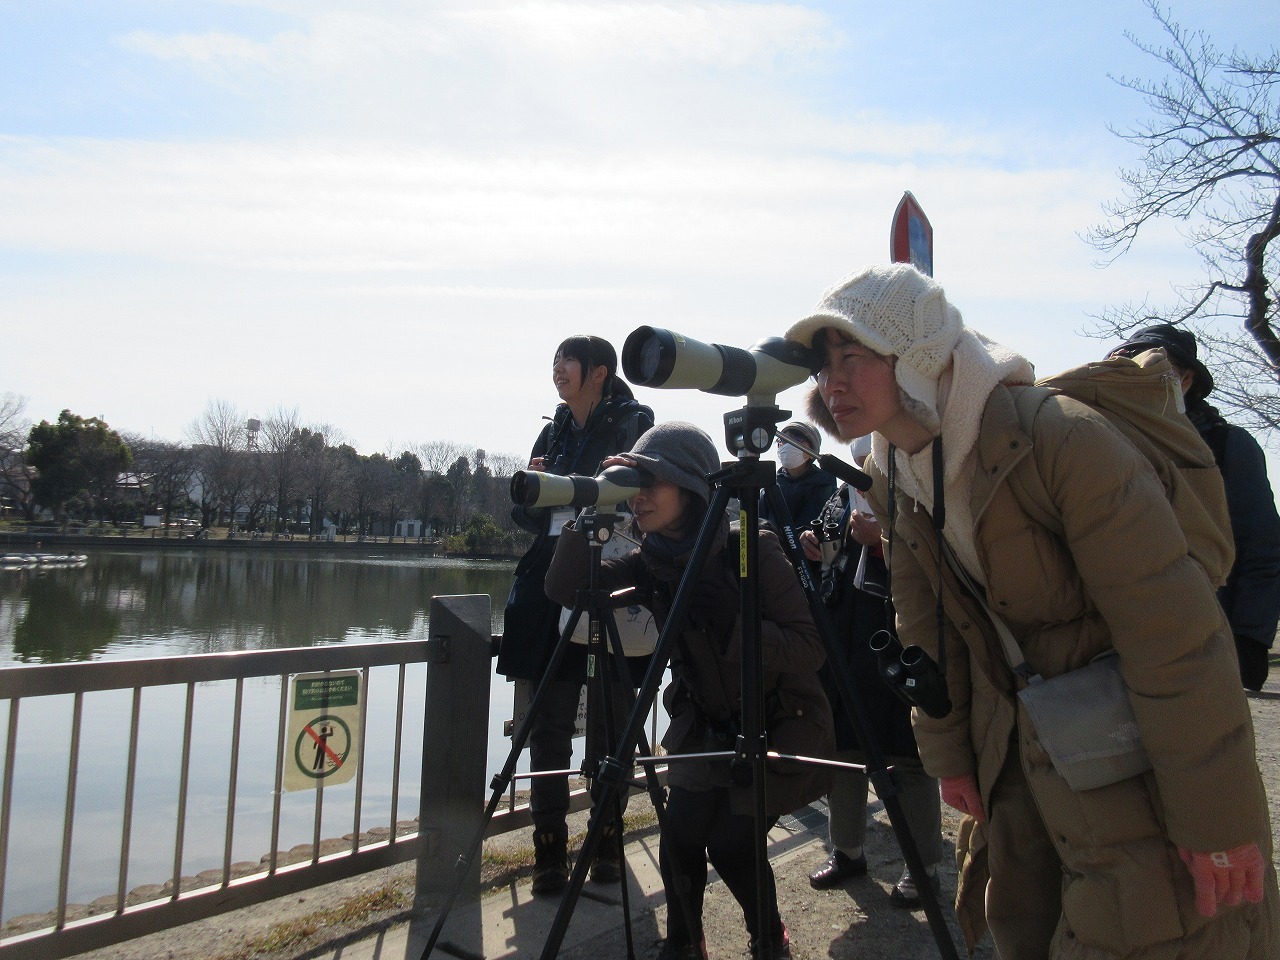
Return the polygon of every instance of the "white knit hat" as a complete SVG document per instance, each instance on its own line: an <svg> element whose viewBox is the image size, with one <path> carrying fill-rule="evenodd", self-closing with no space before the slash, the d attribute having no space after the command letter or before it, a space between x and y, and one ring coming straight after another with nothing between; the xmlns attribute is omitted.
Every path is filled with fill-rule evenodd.
<svg viewBox="0 0 1280 960"><path fill-rule="evenodd" d="M907 401L908 412L926 428L936 431L940 425L937 404L938 380L950 359L964 326L960 312L947 301L942 286L909 264L896 264L868 267L842 280L824 294L813 313L791 326L785 338L811 347L820 330L831 327L879 354L896 357L895 377Z"/></svg>

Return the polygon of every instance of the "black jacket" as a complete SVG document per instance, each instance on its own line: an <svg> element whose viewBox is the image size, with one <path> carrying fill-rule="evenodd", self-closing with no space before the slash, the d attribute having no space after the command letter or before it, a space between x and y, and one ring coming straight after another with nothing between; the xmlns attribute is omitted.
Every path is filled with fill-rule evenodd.
<svg viewBox="0 0 1280 960"><path fill-rule="evenodd" d="M530 459L545 458L547 472L561 476L574 475L595 476L602 460L612 455L630 450L638 438L654 424L652 409L634 399L629 386L615 378L613 391L591 414L581 431L575 427L568 404L559 404L553 416L540 433L530 454ZM552 511L545 508L528 508L518 505L512 509L513 519L524 529L541 536L547 535L546 522Z"/></svg>
<svg viewBox="0 0 1280 960"><path fill-rule="evenodd" d="M792 525L797 534L817 518L827 501L836 493L837 481L834 475L815 465L798 478L791 477L784 468L778 468L777 483L791 517ZM762 492L760 502L760 517L780 528L782 518L775 515Z"/></svg>
<svg viewBox="0 0 1280 960"><path fill-rule="evenodd" d="M843 654L851 675L855 695L862 710L869 735L885 755L893 757L917 757L917 749L911 725L910 708L879 676L876 656L869 645L874 634L888 627L889 617L886 600L853 586L863 546L847 536L850 510L848 484L841 484L840 488L824 507L820 518L837 522L842 533L840 554L830 568L822 571L823 594L835 632L834 643ZM857 726L841 697L832 669L825 665L820 675L833 708L837 745L842 751L862 747ZM878 550L867 548L866 579L884 587L889 582L886 568Z"/></svg>
<svg viewBox="0 0 1280 960"><path fill-rule="evenodd" d="M517 566L504 617L504 630L496 665L497 672L511 678L540 680L559 636L560 607L546 598L542 585L554 551L556 537L551 535L548 526L553 510L548 508L527 508L517 504L512 511L513 519L523 528L537 536ZM635 441L654 424L652 409L636 401L628 385L615 377L613 390L589 416L581 431L574 426L568 405L561 403L533 446L531 458L545 458L547 472L559 475L595 475L603 458L629 450ZM585 648L575 644L571 656L566 656L556 677L567 680L585 677Z"/></svg>
<svg viewBox="0 0 1280 960"><path fill-rule="evenodd" d="M1273 644L1280 615L1280 519L1267 475L1263 451L1249 432L1224 420L1216 408L1201 400L1188 407L1187 414L1212 450L1222 473L1236 552L1235 561L1225 585L1219 590L1218 598L1228 617L1234 634L1270 648Z"/></svg>
<svg viewBox="0 0 1280 960"><path fill-rule="evenodd" d="M670 654L671 681L662 696L671 720L662 742L669 753L696 753L734 749L742 712L742 633L736 533L730 548L730 525L723 521L716 531L711 553L697 575L688 615ZM771 748L783 754L811 757L830 757L834 748L831 710L816 674L826 655L801 587L775 533L761 530L759 537L760 642L762 666L763 719ZM676 557L662 553L646 538L640 549L602 563L601 587L611 590L634 586L638 600L650 608L666 634L670 608L694 546ZM790 760L770 761L766 813L771 818L804 806L829 791L828 768ZM587 542L571 523L560 537L546 582L547 594L565 603L586 583L589 560ZM669 784L696 791L724 787L730 790L730 809L736 813L751 813L752 788L733 785L726 760L690 760L672 764L668 773Z"/></svg>

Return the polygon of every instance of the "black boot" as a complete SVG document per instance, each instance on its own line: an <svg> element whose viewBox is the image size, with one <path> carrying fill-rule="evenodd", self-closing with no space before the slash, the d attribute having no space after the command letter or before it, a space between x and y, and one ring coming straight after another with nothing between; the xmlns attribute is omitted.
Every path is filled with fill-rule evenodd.
<svg viewBox="0 0 1280 960"><path fill-rule="evenodd" d="M599 842L589 874L592 881L598 883L617 883L621 877L621 864L618 851L618 838L614 824L610 823L602 828Z"/></svg>
<svg viewBox="0 0 1280 960"><path fill-rule="evenodd" d="M567 851L567 826L560 826L556 828L540 828L535 830L534 837L535 863L533 873L532 892L536 895L553 895L561 893L568 885L569 867Z"/></svg>

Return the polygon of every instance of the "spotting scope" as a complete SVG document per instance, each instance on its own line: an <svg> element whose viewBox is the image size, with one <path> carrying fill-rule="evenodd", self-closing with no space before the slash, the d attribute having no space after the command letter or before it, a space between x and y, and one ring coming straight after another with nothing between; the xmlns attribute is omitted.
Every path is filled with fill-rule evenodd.
<svg viewBox="0 0 1280 960"><path fill-rule="evenodd" d="M817 352L800 344L777 337L764 338L748 349L716 344L707 344L668 330L644 326L633 331L625 341L621 359L623 371L628 381L637 385L668 389L692 388L723 396L746 396L749 403L772 404L779 392L803 382L820 368L821 358Z"/></svg>
<svg viewBox="0 0 1280 960"><path fill-rule="evenodd" d="M619 465L607 468L595 477L572 475L563 476L536 471L518 471L513 475L510 488L513 502L528 507L546 507L569 506L577 508L598 505L615 505L628 499L653 482L652 476L641 469Z"/></svg>

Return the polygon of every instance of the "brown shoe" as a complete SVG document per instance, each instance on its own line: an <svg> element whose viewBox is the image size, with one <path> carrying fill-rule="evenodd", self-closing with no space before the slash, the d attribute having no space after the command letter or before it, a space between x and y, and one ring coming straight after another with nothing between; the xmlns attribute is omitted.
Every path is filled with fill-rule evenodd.
<svg viewBox="0 0 1280 960"><path fill-rule="evenodd" d="M853 859L837 849L833 851L826 861L808 875L810 884L814 889L827 889L837 886L850 878L866 875L868 868L865 854Z"/></svg>

